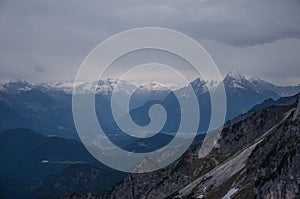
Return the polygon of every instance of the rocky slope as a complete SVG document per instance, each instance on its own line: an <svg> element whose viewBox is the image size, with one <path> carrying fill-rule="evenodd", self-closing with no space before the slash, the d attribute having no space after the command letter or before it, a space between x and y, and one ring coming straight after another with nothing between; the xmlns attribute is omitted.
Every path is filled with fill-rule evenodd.
<svg viewBox="0 0 300 199"><path fill-rule="evenodd" d="M296 109L289 115L287 119L271 132L255 149L249 158L240 180L237 181L234 186L238 188L239 191L234 195L234 198L241 198L255 196L258 198L300 198L300 129L300 118L299 114L300 106L300 100Z"/></svg>
<svg viewBox="0 0 300 199"><path fill-rule="evenodd" d="M104 198L217 198L221 198L226 195L236 195L236 198L249 198L253 197L262 198L297 198L299 190L299 154L299 116L295 111L300 109L300 104L297 110L296 97L284 104L272 106L258 110L251 111L232 120L227 123L221 133L221 136L215 148L209 153L207 157L199 159L198 154L199 146L189 151L179 160L169 167L159 171L146 174L129 174L127 178L113 189L109 195L104 196Z"/></svg>
<svg viewBox="0 0 300 199"><path fill-rule="evenodd" d="M194 181L184 188L180 190L176 196L179 198L187 197L194 198L272 198L299 198L299 194L300 174L299 170L300 162L299 156L300 152L299 131L299 116L300 102L295 109L295 101L292 105L288 104L279 107L285 107L289 109L283 116L282 120L267 131L263 135L256 138L249 147L245 147L230 158L225 161L225 163L218 166L208 173ZM274 112L275 106L271 106Z"/></svg>

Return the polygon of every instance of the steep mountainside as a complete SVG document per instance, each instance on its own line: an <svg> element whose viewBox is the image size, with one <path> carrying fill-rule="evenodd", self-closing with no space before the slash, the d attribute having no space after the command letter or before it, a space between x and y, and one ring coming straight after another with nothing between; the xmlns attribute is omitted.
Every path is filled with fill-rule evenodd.
<svg viewBox="0 0 300 199"><path fill-rule="evenodd" d="M268 196L271 198L297 198L299 193L299 155L299 114L300 104L297 109L296 97L286 103L287 104L275 105L259 110L253 110L226 123L216 146L205 158L198 159L198 152L199 146L190 150L179 160L170 166L159 171L145 174L131 174L121 183L114 188L109 195L103 196L105 198L183 198L221 198L225 196L237 194L236 198L250 198L255 195L259 198L264 198Z"/></svg>
<svg viewBox="0 0 300 199"><path fill-rule="evenodd" d="M242 198L254 196L258 198L300 198L300 135L300 102L299 100L297 109L283 122L276 128L272 130L266 138L262 142L258 144L249 158L241 176L233 186L238 190L234 197L235 198Z"/></svg>

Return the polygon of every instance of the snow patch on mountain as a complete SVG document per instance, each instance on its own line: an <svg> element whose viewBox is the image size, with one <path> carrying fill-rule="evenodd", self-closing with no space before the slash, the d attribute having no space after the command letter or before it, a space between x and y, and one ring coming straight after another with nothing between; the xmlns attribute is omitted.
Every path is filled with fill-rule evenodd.
<svg viewBox="0 0 300 199"><path fill-rule="evenodd" d="M246 78L243 76L243 74L242 76L240 72L235 69L231 70L227 75L227 76L237 80L241 80Z"/></svg>
<svg viewBox="0 0 300 199"><path fill-rule="evenodd" d="M0 91L8 93L13 94L19 93L31 90L33 87L32 85L25 81L17 80L13 80L7 83L1 84L0 89Z"/></svg>

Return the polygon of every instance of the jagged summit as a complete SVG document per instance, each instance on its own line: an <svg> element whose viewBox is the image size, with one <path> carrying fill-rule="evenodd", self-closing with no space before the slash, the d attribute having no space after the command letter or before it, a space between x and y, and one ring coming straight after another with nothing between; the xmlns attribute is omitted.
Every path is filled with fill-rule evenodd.
<svg viewBox="0 0 300 199"><path fill-rule="evenodd" d="M201 80L199 77L197 78L193 81L190 83L194 86L203 86L204 83L205 85L205 81Z"/></svg>
<svg viewBox="0 0 300 199"><path fill-rule="evenodd" d="M224 83L225 87L230 88L237 89L250 90L254 90L254 87L252 86L250 81L245 78L242 74L235 69L232 70L232 71L227 74L223 81L224 81Z"/></svg>
<svg viewBox="0 0 300 199"><path fill-rule="evenodd" d="M234 69L233 69L225 76L228 77L239 80L241 79L245 79L245 78L238 70Z"/></svg>

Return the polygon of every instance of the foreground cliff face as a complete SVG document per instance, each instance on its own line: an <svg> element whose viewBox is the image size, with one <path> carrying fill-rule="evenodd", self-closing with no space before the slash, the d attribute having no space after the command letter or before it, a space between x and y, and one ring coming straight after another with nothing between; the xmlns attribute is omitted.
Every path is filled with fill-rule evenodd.
<svg viewBox="0 0 300 199"><path fill-rule="evenodd" d="M187 197L194 198L248 198L299 198L300 172L300 161L299 157L300 153L299 130L300 125L299 114L300 105L294 109L295 103L291 105L280 106L291 109L284 114L282 120L275 125L263 134L251 142L250 145L243 148L233 155L224 161L225 162L211 171L197 179L176 193L177 198L183 198Z"/></svg>
<svg viewBox="0 0 300 199"><path fill-rule="evenodd" d="M222 131L216 146L205 158L198 158L200 144L195 144L190 150L186 152L182 158L168 167L155 172L143 174L130 174L108 194L100 197L105 199L116 198L154 198L237 198L299 198L300 182L300 121L299 117L300 105L297 101L298 96L295 96L261 108L257 108L226 123ZM83 198L84 196L73 195L73 198Z"/></svg>
<svg viewBox="0 0 300 199"><path fill-rule="evenodd" d="M236 194L235 198L243 198L246 196L256 196L259 198L300 198L300 119L299 114L300 106L300 102L299 100L297 108L289 115L287 119L269 134L255 149L249 158L246 166L244 170L244 174L242 178L236 185L241 190Z"/></svg>

